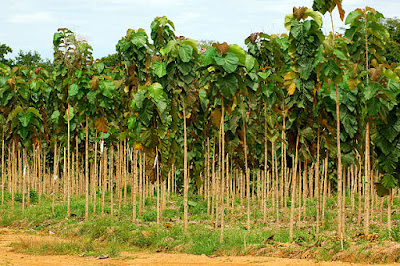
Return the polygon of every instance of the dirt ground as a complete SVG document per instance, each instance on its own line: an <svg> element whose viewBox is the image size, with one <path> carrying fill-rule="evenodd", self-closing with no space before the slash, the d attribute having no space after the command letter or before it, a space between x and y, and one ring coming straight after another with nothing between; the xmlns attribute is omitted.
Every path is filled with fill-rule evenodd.
<svg viewBox="0 0 400 266"><path fill-rule="evenodd" d="M256 256L238 256L210 257L203 255L178 254L162 253L135 253L121 252L121 259L107 258L85 257L67 255L54 255L44 256L23 254L14 252L10 244L22 241L61 241L63 240L55 236L30 235L25 233L17 232L10 230L2 230L0 237L0 265L93 265L217 265L287 265L299 265L303 266L322 265L367 265L365 264L358 264L338 262L316 262L307 260L279 258Z"/></svg>

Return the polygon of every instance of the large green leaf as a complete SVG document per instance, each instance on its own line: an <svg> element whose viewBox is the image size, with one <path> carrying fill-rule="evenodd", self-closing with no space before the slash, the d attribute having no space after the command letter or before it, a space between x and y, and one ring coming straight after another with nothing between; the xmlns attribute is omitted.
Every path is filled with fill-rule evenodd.
<svg viewBox="0 0 400 266"><path fill-rule="evenodd" d="M100 62L95 62L97 63L93 64L93 66L96 70L99 74L100 73L104 70L105 66L104 63Z"/></svg>
<svg viewBox="0 0 400 266"><path fill-rule="evenodd" d="M51 119L53 123L57 123L60 116L61 115L59 111L57 110L55 110L51 116Z"/></svg>
<svg viewBox="0 0 400 266"><path fill-rule="evenodd" d="M189 62L187 63L178 63L177 66L179 70L180 70L183 75L187 75L191 72L193 68L193 64Z"/></svg>
<svg viewBox="0 0 400 266"><path fill-rule="evenodd" d="M27 107L26 113L30 113L29 112L33 114L41 120L42 120L42 116L41 115L37 109L33 107L29 107L28 109Z"/></svg>
<svg viewBox="0 0 400 266"><path fill-rule="evenodd" d="M315 10L309 8L309 9L306 10L304 15L310 17L312 17L317 24L320 29L322 26L322 18L320 14L316 11L313 11Z"/></svg>
<svg viewBox="0 0 400 266"><path fill-rule="evenodd" d="M166 96L164 91L162 85L158 83L155 83L148 87L148 92L153 102L157 107L157 108L161 114L162 113L166 110L167 106Z"/></svg>
<svg viewBox="0 0 400 266"><path fill-rule="evenodd" d="M220 76L219 76L216 82L216 86L217 86L222 96L229 99L230 98L235 94L238 88L238 81L234 74L230 74L224 77Z"/></svg>
<svg viewBox="0 0 400 266"><path fill-rule="evenodd" d="M60 32L56 32L53 37L53 45L56 47L58 47L61 42L62 37L63 39L63 34Z"/></svg>
<svg viewBox="0 0 400 266"><path fill-rule="evenodd" d="M71 95L71 97L76 95L76 93L77 95L79 91L79 87L78 85L74 83L75 84L70 85L69 88L68 93L70 97Z"/></svg>
<svg viewBox="0 0 400 266"><path fill-rule="evenodd" d="M170 40L172 41L169 41L165 49L165 53L170 56L176 58L178 55L178 46L176 41L174 40Z"/></svg>
<svg viewBox="0 0 400 266"><path fill-rule="evenodd" d="M198 51L198 45L196 41L192 39L187 39L183 41L182 40L182 44L186 44L191 46L192 47L194 52Z"/></svg>
<svg viewBox="0 0 400 266"><path fill-rule="evenodd" d="M74 108L71 106L69 106L69 110L70 110L69 112L68 109L66 111L63 117L64 118L67 123L68 121L68 112L69 114L69 121L71 121L74 117L75 113L74 112Z"/></svg>
<svg viewBox="0 0 400 266"><path fill-rule="evenodd" d="M300 22L296 20L292 20L294 21L292 22L290 32L292 35L296 40L300 40L303 36L304 35L303 30L303 24Z"/></svg>
<svg viewBox="0 0 400 266"><path fill-rule="evenodd" d="M193 52L193 47L187 44L183 44L185 45L180 46L179 51L179 56L183 63L184 62L189 62L191 60Z"/></svg>
<svg viewBox="0 0 400 266"><path fill-rule="evenodd" d="M155 60L152 66L153 72L160 78L161 78L167 74L167 70L166 69L165 63L161 62L159 60Z"/></svg>
<svg viewBox="0 0 400 266"><path fill-rule="evenodd" d="M99 85L101 89L102 93L102 95L108 98L113 98L114 90L115 92L115 83L113 81L109 80L103 80L102 82L101 80Z"/></svg>
<svg viewBox="0 0 400 266"><path fill-rule="evenodd" d="M134 96L134 98L132 106L136 106L139 110L140 109L144 106L143 105L145 98L146 90L139 90Z"/></svg>
<svg viewBox="0 0 400 266"><path fill-rule="evenodd" d="M87 98L90 104L96 104L96 101L98 92L96 91L90 91L89 93L88 91Z"/></svg>
<svg viewBox="0 0 400 266"><path fill-rule="evenodd" d="M131 130L136 128L136 116L132 116L128 118L128 129Z"/></svg>
<svg viewBox="0 0 400 266"><path fill-rule="evenodd" d="M242 47L236 44L232 44L230 45L229 46L228 53L232 53L232 54L236 55L237 58L238 56L239 62L243 65L247 64L246 63L246 54Z"/></svg>
<svg viewBox="0 0 400 266"><path fill-rule="evenodd" d="M238 57L235 55L231 53L226 53L225 55L217 57L215 57L215 61L218 65L222 66L224 70L228 73L231 73L235 71L238 65L239 61Z"/></svg>
<svg viewBox="0 0 400 266"><path fill-rule="evenodd" d="M362 15L359 11L355 10L355 11L350 12L346 18L345 23L345 25L351 24L357 19L361 17Z"/></svg>
<svg viewBox="0 0 400 266"><path fill-rule="evenodd" d="M202 53L200 57L200 61L202 66L206 66L212 64L214 62L214 58L216 57L218 53L215 47L210 47L203 53Z"/></svg>
<svg viewBox="0 0 400 266"><path fill-rule="evenodd" d="M381 182L384 187L389 189L390 188L395 188L398 184L398 179L397 179L390 174L385 174L382 178Z"/></svg>
<svg viewBox="0 0 400 266"><path fill-rule="evenodd" d="M25 114L21 112L20 111L18 119L22 123L20 124L24 127L28 127L31 119L34 115L34 114L30 112Z"/></svg>
<svg viewBox="0 0 400 266"><path fill-rule="evenodd" d="M136 47L140 48L146 45L147 41L148 41L148 37L147 37L146 33L142 32L138 32L136 33L132 33L131 37L131 41Z"/></svg>

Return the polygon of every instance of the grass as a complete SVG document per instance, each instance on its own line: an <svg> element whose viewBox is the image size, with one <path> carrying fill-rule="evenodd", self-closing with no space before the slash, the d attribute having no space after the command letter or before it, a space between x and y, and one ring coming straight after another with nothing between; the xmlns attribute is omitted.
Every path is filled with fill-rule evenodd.
<svg viewBox="0 0 400 266"><path fill-rule="evenodd" d="M52 240L54 241L32 240L21 240L16 243L12 243L13 251L27 253L25 254L40 255L75 255L79 254L81 256L118 256L119 252L118 247L113 246L105 244L97 243L90 241L74 240L66 241Z"/></svg>
<svg viewBox="0 0 400 266"><path fill-rule="evenodd" d="M251 232L245 229L246 222L245 207L239 208L239 201L235 201L236 207L232 214L230 207L226 209L226 226L224 232L224 242L220 243L221 228L211 226L206 203L202 198L192 195L189 204L190 221L187 235L183 229L183 219L182 197L172 195L163 214L163 222L157 226L156 221L157 216L154 199L147 199L144 211L137 224L132 223L132 204L123 205L119 211L117 203L114 207L115 214L111 217L109 203L105 208L105 214L99 213L101 205L97 202L97 214L92 214L93 204L89 206L90 212L89 221L84 222L85 206L85 196L73 197L71 201L71 216L66 218L67 206L59 194L53 214L51 206L52 199L44 195L41 200L42 206L38 206L37 201L31 201L31 206L25 208L24 213L19 202L15 204L13 214L9 205L10 196L6 195L7 205L0 207L0 227L30 229L35 232L48 234L52 230L57 236L73 240L44 242L22 241L13 245L14 250L31 254L51 255L118 256L121 251L157 251L212 255L240 255L251 254L286 257L300 257L304 254L313 259L322 260L347 259L339 256L347 256L349 261L368 261L374 251L370 241L362 239L355 240L354 236L361 230L348 227L343 243L336 238L336 212L334 199L327 199L326 223L320 230L320 236L315 234L314 208L315 201L307 201L307 219L297 224L294 234L295 243L289 243L288 223L276 222L274 213L270 210L267 224L262 223L263 214L253 206ZM385 246L390 237L384 225L373 224L370 229L380 237L374 242L374 246ZM392 240L400 241L400 224L393 218ZM393 205L393 210L399 209L400 201L396 198ZM388 261L393 260L393 256L379 258ZM279 215L282 220L286 215L281 210ZM30 193L35 199L35 191ZM378 214L374 219L379 220ZM349 259L352 255L355 259Z"/></svg>

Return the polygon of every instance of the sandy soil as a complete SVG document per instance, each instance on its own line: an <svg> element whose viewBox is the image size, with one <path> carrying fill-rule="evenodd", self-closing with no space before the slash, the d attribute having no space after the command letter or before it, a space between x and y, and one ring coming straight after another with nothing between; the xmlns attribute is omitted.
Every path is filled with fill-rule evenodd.
<svg viewBox="0 0 400 266"><path fill-rule="evenodd" d="M134 253L122 252L121 259L106 258L84 257L65 255L56 255L46 256L30 255L14 252L12 247L10 247L10 243L17 243L21 241L62 241L64 240L55 236L32 235L5 229L0 232L0 265L93 265L282 265L299 265L303 266L322 265L367 265L365 264L357 264L337 262L314 262L309 260L277 258L257 256L238 256L212 257L184 254L154 253Z"/></svg>

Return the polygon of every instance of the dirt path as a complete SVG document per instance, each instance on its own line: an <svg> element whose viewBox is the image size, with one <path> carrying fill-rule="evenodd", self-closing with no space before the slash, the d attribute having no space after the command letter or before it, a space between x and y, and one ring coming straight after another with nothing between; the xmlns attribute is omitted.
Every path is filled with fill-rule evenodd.
<svg viewBox="0 0 400 266"><path fill-rule="evenodd" d="M303 266L316 265L366 265L364 264L356 264L337 262L315 262L307 260L297 259L290 259L255 256L238 256L216 257L211 258L204 255L200 256L196 255L182 254L152 253L130 253L124 252L121 254L124 259L111 259L113 258L102 259L90 257L83 257L67 255L54 255L48 256L30 255L14 252L10 244L25 241L63 241L59 238L54 236L30 235L9 230L3 230L0 235L0 265L92 265L282 265L299 265Z"/></svg>

